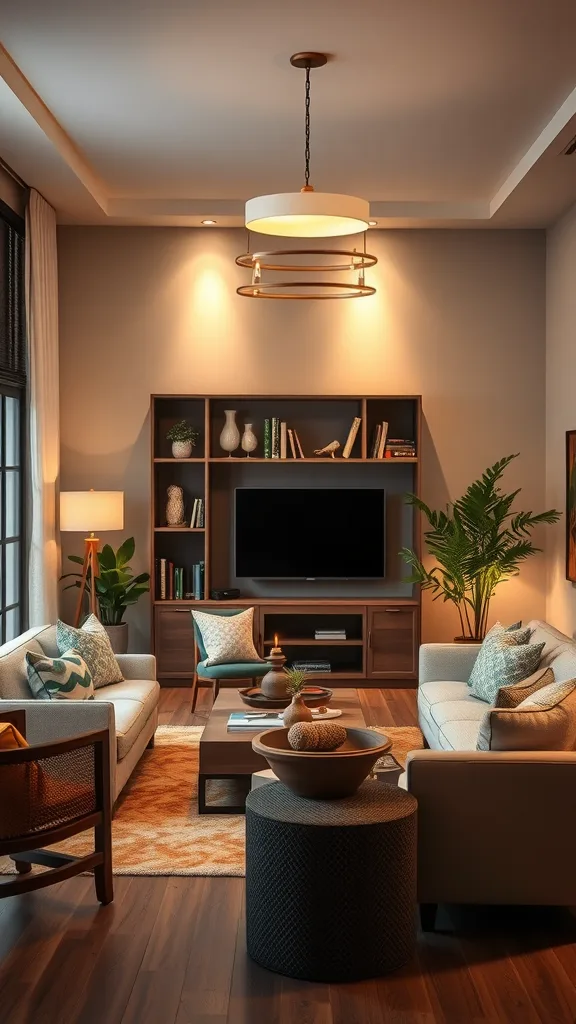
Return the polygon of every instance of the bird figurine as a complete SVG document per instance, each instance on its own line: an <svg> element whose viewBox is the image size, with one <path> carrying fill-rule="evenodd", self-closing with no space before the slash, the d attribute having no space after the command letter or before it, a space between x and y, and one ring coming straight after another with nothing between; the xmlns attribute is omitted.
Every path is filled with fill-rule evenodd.
<svg viewBox="0 0 576 1024"><path fill-rule="evenodd" d="M314 455L325 455L330 454L331 458L335 458L335 453L341 446L339 441L334 440L322 449L314 450Z"/></svg>

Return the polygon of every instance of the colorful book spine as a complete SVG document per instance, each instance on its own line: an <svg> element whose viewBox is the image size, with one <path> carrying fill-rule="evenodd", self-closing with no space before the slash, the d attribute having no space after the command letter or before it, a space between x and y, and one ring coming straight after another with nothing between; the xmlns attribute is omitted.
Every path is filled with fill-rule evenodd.
<svg viewBox="0 0 576 1024"><path fill-rule="evenodd" d="M352 451L357 434L362 421L360 417L355 417L351 426L349 433L343 452L343 458L349 458Z"/></svg>
<svg viewBox="0 0 576 1024"><path fill-rule="evenodd" d="M165 558L160 558L160 599L164 601L167 597L167 563Z"/></svg>
<svg viewBox="0 0 576 1024"><path fill-rule="evenodd" d="M273 417L271 422L272 436L272 458L276 459L280 459L280 421L278 417Z"/></svg>
<svg viewBox="0 0 576 1024"><path fill-rule="evenodd" d="M304 458L302 447L296 429L293 430L293 435L296 445L298 452L300 458Z"/></svg>
<svg viewBox="0 0 576 1024"><path fill-rule="evenodd" d="M193 591L195 600L203 600L204 594L204 572L205 564L203 560L193 566Z"/></svg>
<svg viewBox="0 0 576 1024"><path fill-rule="evenodd" d="M280 424L280 459L287 459L287 424L283 420Z"/></svg>
<svg viewBox="0 0 576 1024"><path fill-rule="evenodd" d="M176 567L174 570L174 593L175 599L179 600L183 598L184 591L183 576L184 570L180 567Z"/></svg>
<svg viewBox="0 0 576 1024"><path fill-rule="evenodd" d="M292 429L288 428L288 437L292 458L295 459L297 458L296 450L294 442L294 437Z"/></svg>
<svg viewBox="0 0 576 1024"><path fill-rule="evenodd" d="M264 419L264 438L263 442L264 454L264 458L272 458L272 440L271 419Z"/></svg>
<svg viewBox="0 0 576 1024"><path fill-rule="evenodd" d="M203 529L205 525L205 503L203 497L199 501L199 508L197 518L197 527Z"/></svg>
<svg viewBox="0 0 576 1024"><path fill-rule="evenodd" d="M388 431L388 422L383 421L381 425L381 431L378 448L377 457L378 459L382 459L384 456Z"/></svg>
<svg viewBox="0 0 576 1024"><path fill-rule="evenodd" d="M173 601L174 597L174 565L170 560L167 564L168 576L168 599Z"/></svg>

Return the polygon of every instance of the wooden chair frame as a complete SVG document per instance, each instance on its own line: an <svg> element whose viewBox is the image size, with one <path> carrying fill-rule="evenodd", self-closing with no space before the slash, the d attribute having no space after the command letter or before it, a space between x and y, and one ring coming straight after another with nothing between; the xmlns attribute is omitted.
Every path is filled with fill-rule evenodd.
<svg viewBox="0 0 576 1024"><path fill-rule="evenodd" d="M7 839L0 838L0 855L9 856L14 861L19 877L0 883L0 898L16 895L45 887L86 871L93 871L97 899L104 905L113 901L111 819L109 734L107 730L89 732L66 740L0 752L0 785L2 777L2 767L23 764L89 746L94 748L95 811L62 825ZM94 852L82 857L77 857L42 849L89 829L94 829ZM22 709L0 713L0 721L10 721L25 737L25 713ZM34 863L52 869L37 875L30 875Z"/></svg>

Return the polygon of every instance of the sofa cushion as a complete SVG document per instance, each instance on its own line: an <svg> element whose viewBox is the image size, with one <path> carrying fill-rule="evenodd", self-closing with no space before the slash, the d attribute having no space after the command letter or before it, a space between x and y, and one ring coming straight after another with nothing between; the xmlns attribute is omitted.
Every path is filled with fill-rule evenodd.
<svg viewBox="0 0 576 1024"><path fill-rule="evenodd" d="M495 703L495 707L500 708L516 708L519 704L533 693L542 688L554 682L554 672L552 666L546 667L539 667L536 671L526 678L517 683L507 686L501 687L498 691Z"/></svg>
<svg viewBox="0 0 576 1024"><path fill-rule="evenodd" d="M208 678L221 680L226 679L231 679L248 680L252 678L261 677L269 671L270 667L269 663L263 662L236 662L223 665L207 666L203 661L197 665L197 673L200 679Z"/></svg>
<svg viewBox="0 0 576 1024"><path fill-rule="evenodd" d="M91 614L80 629L71 626L59 620L57 624L57 641L59 653L72 647L79 652L87 664L93 679L95 689L124 680L113 651L107 634L95 615Z"/></svg>
<svg viewBox="0 0 576 1024"><path fill-rule="evenodd" d="M117 760L122 760L130 750L139 734L158 703L160 688L156 680L130 680L100 688L95 693L93 700L112 703L114 708L117 748Z"/></svg>
<svg viewBox="0 0 576 1024"><path fill-rule="evenodd" d="M473 697L466 682L446 680L424 683L419 687L418 696L419 723L431 749L475 749L479 725L486 710L486 704ZM451 724L456 728L450 729Z"/></svg>
<svg viewBox="0 0 576 1024"><path fill-rule="evenodd" d="M538 750L555 751L576 749L576 679L553 683L535 692L514 709L491 709L483 719L479 730L477 750L517 750L534 751Z"/></svg>
<svg viewBox="0 0 576 1024"><path fill-rule="evenodd" d="M14 642L4 645L0 654L0 698L10 700L29 700L31 697L26 664L26 655L28 651L43 656L42 646L35 640L31 640L24 646L19 645L10 650L5 649L12 647Z"/></svg>
<svg viewBox="0 0 576 1024"><path fill-rule="evenodd" d="M543 640L539 643L527 642L531 630L506 631L498 622L488 633L481 646L469 680L469 685L474 696L493 705L499 689L503 686L509 686L525 678L538 668L545 644Z"/></svg>
<svg viewBox="0 0 576 1024"><path fill-rule="evenodd" d="M88 700L93 698L94 689L91 675L86 664L77 651L71 649L58 657L52 659L46 655L28 651L26 655L27 672L30 689L34 697L41 700Z"/></svg>

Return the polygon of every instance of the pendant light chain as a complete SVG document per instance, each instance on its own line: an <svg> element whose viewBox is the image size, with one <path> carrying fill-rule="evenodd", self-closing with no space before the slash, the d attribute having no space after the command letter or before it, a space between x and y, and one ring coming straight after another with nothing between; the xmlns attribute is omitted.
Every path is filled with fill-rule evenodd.
<svg viewBox="0 0 576 1024"><path fill-rule="evenodd" d="M309 187L310 171L310 67L306 67L306 73L305 96L305 185Z"/></svg>

